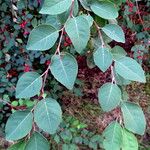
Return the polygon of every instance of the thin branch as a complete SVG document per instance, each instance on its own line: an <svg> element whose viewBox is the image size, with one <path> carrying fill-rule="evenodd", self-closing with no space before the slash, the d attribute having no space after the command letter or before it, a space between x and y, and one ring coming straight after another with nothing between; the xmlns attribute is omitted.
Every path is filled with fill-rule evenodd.
<svg viewBox="0 0 150 150"><path fill-rule="evenodd" d="M135 0L136 4L137 12L141 23L143 27L144 31L147 31L145 27L144 23L140 14L140 10L139 7L138 2L139 1Z"/></svg>
<svg viewBox="0 0 150 150"><path fill-rule="evenodd" d="M116 84L116 81L114 72L114 68L111 64L111 73L112 79L112 83Z"/></svg>
<svg viewBox="0 0 150 150"><path fill-rule="evenodd" d="M48 67L44 73L43 74L44 77L41 91L41 95L45 94L44 93L44 89L46 81L48 74L50 65L49 67L48 65Z"/></svg>
<svg viewBox="0 0 150 150"><path fill-rule="evenodd" d="M57 53L60 55L60 48L63 36L64 32L65 26L61 29L61 34L57 48L55 52L55 56Z"/></svg>
<svg viewBox="0 0 150 150"><path fill-rule="evenodd" d="M73 12L74 4L74 0L72 0L72 2L70 12L69 16L72 17L73 17Z"/></svg>
<svg viewBox="0 0 150 150"><path fill-rule="evenodd" d="M102 47L102 49L105 45L102 35L101 31L99 30L101 29L95 21L94 22L95 26L98 32L98 35L101 41Z"/></svg>

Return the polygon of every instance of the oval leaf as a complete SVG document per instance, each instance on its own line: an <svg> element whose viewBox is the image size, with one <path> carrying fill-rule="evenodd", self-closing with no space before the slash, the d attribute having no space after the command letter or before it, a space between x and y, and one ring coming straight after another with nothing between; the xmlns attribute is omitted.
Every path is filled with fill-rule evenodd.
<svg viewBox="0 0 150 150"><path fill-rule="evenodd" d="M45 0L41 10L40 11L41 14L46 14L55 15L60 14L68 10L72 3L72 0Z"/></svg>
<svg viewBox="0 0 150 150"><path fill-rule="evenodd" d="M118 13L117 8L115 8L114 4L113 4L109 2L98 2L91 4L91 10L97 15L102 18L107 19L114 19L118 17Z"/></svg>
<svg viewBox="0 0 150 150"><path fill-rule="evenodd" d="M102 29L105 34L112 39L118 42L126 43L125 42L125 36L123 31L121 27L115 24L109 24L105 25Z"/></svg>
<svg viewBox="0 0 150 150"><path fill-rule="evenodd" d="M34 111L34 117L35 121L39 128L40 128L44 131L49 133L50 134L54 134L56 131L62 119L62 113L61 108L57 101L51 98L47 98L45 99L44 99L39 102L38 103Z"/></svg>
<svg viewBox="0 0 150 150"><path fill-rule="evenodd" d="M6 140L18 140L24 137L31 131L32 127L33 116L31 112L29 111L17 111L13 113L9 118L6 124L5 130L6 136Z"/></svg>
<svg viewBox="0 0 150 150"><path fill-rule="evenodd" d="M113 122L104 130L103 135L105 139L104 138L103 145L106 150L120 150L122 142L122 129L120 125L120 124L115 121Z"/></svg>
<svg viewBox="0 0 150 150"><path fill-rule="evenodd" d="M16 98L29 98L34 96L39 93L42 86L42 78L38 73L34 72L26 72L28 73L24 73L20 78L17 83L16 90Z"/></svg>
<svg viewBox="0 0 150 150"><path fill-rule="evenodd" d="M39 25L39 26L34 28L31 32L28 39L27 48L29 50L40 50L42 51L50 49L55 43L59 35L58 31L53 27L52 26L47 24L48 25Z"/></svg>
<svg viewBox="0 0 150 150"><path fill-rule="evenodd" d="M88 22L85 18L85 16L77 16L79 17L75 17L68 20L65 26L65 29L73 44L77 52L80 53L85 49L87 44L90 37L90 31L89 20Z"/></svg>
<svg viewBox="0 0 150 150"><path fill-rule="evenodd" d="M106 111L110 111L119 105L119 104L121 100L121 92L120 88L116 85L111 83L107 83L103 85L99 90L98 95L99 103L100 103L103 110Z"/></svg>
<svg viewBox="0 0 150 150"><path fill-rule="evenodd" d="M146 122L145 117L141 108L137 104L129 102L124 102L122 106L121 105L121 109L123 114L124 123L126 128L127 129L132 132L135 133L142 135L144 134L146 126Z"/></svg>
<svg viewBox="0 0 150 150"><path fill-rule="evenodd" d="M135 134L131 134L133 133L126 131L128 130L123 129L122 133L123 131L123 139L122 150L138 150L138 143L137 138L133 135Z"/></svg>
<svg viewBox="0 0 150 150"><path fill-rule="evenodd" d="M126 56L127 54L125 50L123 48L119 46L115 46L114 48L113 46L111 53L112 51L113 59L116 60Z"/></svg>
<svg viewBox="0 0 150 150"><path fill-rule="evenodd" d="M93 18L89 15L82 15L88 22L90 28L93 24Z"/></svg>
<svg viewBox="0 0 150 150"><path fill-rule="evenodd" d="M97 66L104 72L109 68L112 63L112 55L109 50L108 48L104 47L102 48L98 48L94 54L94 61Z"/></svg>
<svg viewBox="0 0 150 150"><path fill-rule="evenodd" d="M45 137L43 137L43 135L37 132L35 132L31 137L27 143L25 150L50 150L50 146L49 143Z"/></svg>
<svg viewBox="0 0 150 150"><path fill-rule="evenodd" d="M51 60L51 63L50 68L53 75L57 80L67 88L71 90L71 88L72 90L77 76L78 70L78 66L76 61L74 57L68 53L61 53L61 55L54 55Z"/></svg>
<svg viewBox="0 0 150 150"><path fill-rule="evenodd" d="M118 74L124 78L132 81L135 81L144 82L145 84L146 80L145 75L143 70L141 66L133 59L128 57L123 57L123 58L116 60L115 65L115 69Z"/></svg>

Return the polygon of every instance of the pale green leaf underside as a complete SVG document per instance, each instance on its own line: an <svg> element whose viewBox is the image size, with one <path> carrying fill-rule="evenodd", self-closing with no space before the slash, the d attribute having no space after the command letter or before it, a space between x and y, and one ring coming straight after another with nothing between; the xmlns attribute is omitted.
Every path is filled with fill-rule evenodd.
<svg viewBox="0 0 150 150"><path fill-rule="evenodd" d="M62 119L62 113L61 108L57 101L51 98L48 98L44 99L39 102L38 103L35 109L34 113L34 117L35 121L39 128L40 128L44 131L49 133L50 134L54 134L56 131Z"/></svg>
<svg viewBox="0 0 150 150"><path fill-rule="evenodd" d="M145 75L143 70L141 66L133 59L128 57L123 57L123 58L116 60L115 65L115 69L118 74L124 78L132 81L144 82L145 84L146 80Z"/></svg>
<svg viewBox="0 0 150 150"><path fill-rule="evenodd" d="M134 133L141 135L143 135L145 131L146 126L146 122L145 117L142 110L139 105L138 105L134 103L128 102L124 102L121 107L121 108L123 115L124 122L125 126L125 128Z"/></svg>
<svg viewBox="0 0 150 150"><path fill-rule="evenodd" d="M34 28L31 32L28 39L27 48L29 50L37 50L44 51L49 49L53 47L55 43L56 42L59 35L58 31L53 27L52 26L47 24L42 24L44 25L40 25Z"/></svg>
<svg viewBox="0 0 150 150"><path fill-rule="evenodd" d="M128 130L123 129L122 132L123 141L122 146L122 150L138 150L138 143L137 139L133 133L126 131Z"/></svg>
<svg viewBox="0 0 150 150"><path fill-rule="evenodd" d="M93 18L89 15L82 15L88 22L89 26L91 27L93 24Z"/></svg>
<svg viewBox="0 0 150 150"><path fill-rule="evenodd" d="M113 47L111 52L113 56L113 59L116 60L126 56L127 54L125 50L121 47L120 46L116 46L114 47Z"/></svg>
<svg viewBox="0 0 150 150"><path fill-rule="evenodd" d="M26 72L28 73L24 73L19 79L17 83L16 90L16 98L28 98L32 97L36 95L40 92L42 85L42 77L39 77L41 76L37 73L35 72Z"/></svg>
<svg viewBox="0 0 150 150"><path fill-rule="evenodd" d="M122 129L120 125L121 124L119 124L115 121L114 121L107 127L106 128L103 133L104 138L105 138L103 142L103 147L104 145L105 150L120 150L122 142Z"/></svg>
<svg viewBox="0 0 150 150"><path fill-rule="evenodd" d="M121 92L120 88L116 85L111 83L107 83L105 84L101 87L100 88L98 94L98 96L99 102L103 110L108 112L109 111L110 111L118 106L121 100Z"/></svg>
<svg viewBox="0 0 150 150"><path fill-rule="evenodd" d="M17 111L13 113L9 118L6 124L5 130L6 136L6 140L18 140L24 137L31 131L32 127L33 116L31 112L27 111Z"/></svg>
<svg viewBox="0 0 150 150"><path fill-rule="evenodd" d="M31 137L27 143L25 150L50 150L50 146L49 143L45 137L43 137L43 135L37 132L33 133Z"/></svg>
<svg viewBox="0 0 150 150"><path fill-rule="evenodd" d="M54 55L51 60L51 63L50 68L51 72L56 79L67 88L71 90L72 90L77 76L78 70L78 66L76 60L73 56L68 53L61 53L60 57L59 55Z"/></svg>
<svg viewBox="0 0 150 150"><path fill-rule="evenodd" d="M98 2L91 4L91 10L97 15L102 18L107 19L114 19L118 17L118 13L117 8L115 8L114 4L113 4L109 2Z"/></svg>
<svg viewBox="0 0 150 150"><path fill-rule="evenodd" d="M105 25L102 29L105 34L112 39L118 42L126 43L125 42L125 36L123 31L121 27L115 24L109 24Z"/></svg>
<svg viewBox="0 0 150 150"><path fill-rule="evenodd" d="M94 61L97 66L104 72L109 68L112 63L112 55L108 48L104 47L102 48L98 48L94 54Z"/></svg>
<svg viewBox="0 0 150 150"><path fill-rule="evenodd" d="M41 14L46 14L55 15L60 14L68 10L72 3L72 0L45 0L41 10L40 11Z"/></svg>
<svg viewBox="0 0 150 150"><path fill-rule="evenodd" d="M90 37L90 31L89 20L88 22L86 18L85 20L85 14L84 16L80 15L82 16L75 17L68 20L65 26L65 29L72 42L74 47L75 47L75 50L79 53L80 53L86 48L88 41Z"/></svg>

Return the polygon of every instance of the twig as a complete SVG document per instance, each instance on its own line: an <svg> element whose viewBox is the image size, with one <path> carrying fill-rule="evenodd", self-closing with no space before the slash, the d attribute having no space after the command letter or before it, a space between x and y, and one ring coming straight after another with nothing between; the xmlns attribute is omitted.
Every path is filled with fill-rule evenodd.
<svg viewBox="0 0 150 150"><path fill-rule="evenodd" d="M60 55L60 48L62 40L63 34L64 34L64 30L65 26L63 26L63 28L61 30L61 34L57 48L55 52L55 56L57 53Z"/></svg>
<svg viewBox="0 0 150 150"><path fill-rule="evenodd" d="M74 0L72 0L72 2L70 12L69 16L72 17L73 17L73 12L74 4Z"/></svg>
<svg viewBox="0 0 150 150"><path fill-rule="evenodd" d="M43 83L41 91L41 95L45 94L44 93L44 89L46 81L48 74L50 65L49 67L48 65L48 67L45 72L44 72L42 76L44 76Z"/></svg>
<svg viewBox="0 0 150 150"><path fill-rule="evenodd" d="M113 71L114 68L111 64L111 73L112 79L112 83L116 84L116 78L115 80L114 69Z"/></svg>
<svg viewBox="0 0 150 150"><path fill-rule="evenodd" d="M141 23L143 27L144 31L147 31L145 27L144 23L140 14L139 5L138 7L138 2L139 1L135 0L136 4L137 12Z"/></svg>
<svg viewBox="0 0 150 150"><path fill-rule="evenodd" d="M101 30L100 32L100 28L96 22L94 21L95 26L98 32L98 35L101 41L102 47L102 49L105 45L102 35Z"/></svg>

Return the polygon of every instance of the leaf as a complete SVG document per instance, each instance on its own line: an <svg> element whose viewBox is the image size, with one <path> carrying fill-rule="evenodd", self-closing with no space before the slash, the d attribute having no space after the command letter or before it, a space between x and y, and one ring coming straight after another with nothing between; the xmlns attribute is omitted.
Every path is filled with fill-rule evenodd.
<svg viewBox="0 0 150 150"><path fill-rule="evenodd" d="M51 64L50 66L51 72L56 79L67 88L71 90L71 88L72 90L77 76L78 70L78 66L76 61L74 57L68 53L61 53L60 57L59 55L54 55L51 60Z"/></svg>
<svg viewBox="0 0 150 150"><path fill-rule="evenodd" d="M35 121L39 128L40 128L44 131L49 133L50 134L54 134L56 131L62 119L62 113L61 108L57 101L51 98L47 98L45 99L44 99L39 102L38 103L34 111L34 117Z"/></svg>
<svg viewBox="0 0 150 150"><path fill-rule="evenodd" d="M122 58L121 58L117 60L116 59L115 65L115 69L118 74L124 78L132 81L137 81L145 83L146 81L145 75L143 70L141 66L133 59L128 57L124 57Z"/></svg>
<svg viewBox="0 0 150 150"><path fill-rule="evenodd" d="M76 17L72 18L70 18L67 22L65 26L65 29L73 44L77 52L80 53L85 49L87 44L90 37L90 30L89 21L88 23L87 19L83 18L85 17L81 15L81 16Z"/></svg>
<svg viewBox="0 0 150 150"><path fill-rule="evenodd" d="M55 28L56 30L60 30L61 28L61 23L58 17L58 15L48 15L46 19L46 24L48 24Z"/></svg>
<svg viewBox="0 0 150 150"><path fill-rule="evenodd" d="M127 130L124 129L122 130L123 134L123 139L122 150L138 150L138 143L137 139L134 135L133 133L127 131Z"/></svg>
<svg viewBox="0 0 150 150"><path fill-rule="evenodd" d="M115 24L109 24L105 25L102 29L102 30L107 36L116 41L119 42L125 43L125 36L123 31L121 27Z"/></svg>
<svg viewBox="0 0 150 150"><path fill-rule="evenodd" d="M91 4L91 10L97 15L102 18L107 19L114 19L118 17L118 13L117 8L115 8L114 4L113 4L109 2L93 2L95 3Z"/></svg>
<svg viewBox="0 0 150 150"><path fill-rule="evenodd" d="M13 113L9 118L6 124L5 130L6 136L6 140L18 140L24 137L31 131L32 127L33 116L31 112L29 111L17 111Z"/></svg>
<svg viewBox="0 0 150 150"><path fill-rule="evenodd" d="M88 22L89 26L91 27L93 24L93 18L89 15L82 15Z"/></svg>
<svg viewBox="0 0 150 150"><path fill-rule="evenodd" d="M26 141L21 141L17 143L12 145L12 146L7 149L8 150L25 150L26 143L24 142Z"/></svg>
<svg viewBox="0 0 150 150"><path fill-rule="evenodd" d="M49 143L45 137L43 137L43 135L37 132L33 133L33 134L27 143L25 150L50 150L50 146Z"/></svg>
<svg viewBox="0 0 150 150"><path fill-rule="evenodd" d="M104 130L103 134L104 138L105 138L103 142L103 147L104 145L105 150L120 150L122 142L122 129L120 125L120 124L115 121L114 121Z"/></svg>
<svg viewBox="0 0 150 150"><path fill-rule="evenodd" d="M136 133L142 135L144 134L146 126L146 122L145 117L142 110L139 105L138 105L134 103L128 102L124 102L121 107L121 108L123 115L124 122L125 126L125 128L134 133Z"/></svg>
<svg viewBox="0 0 150 150"><path fill-rule="evenodd" d="M119 46L115 46L114 48L113 46L111 53L112 51L113 59L116 60L126 56L127 54L125 50L123 48Z"/></svg>
<svg viewBox="0 0 150 150"><path fill-rule="evenodd" d="M45 0L41 10L40 11L41 14L46 14L55 15L60 14L68 10L72 3L72 0Z"/></svg>
<svg viewBox="0 0 150 150"><path fill-rule="evenodd" d="M52 26L47 24L48 25L44 24L46 25L42 24L44 25L40 25L34 28L31 32L29 36L27 46L26 48L29 50L40 50L42 51L50 49L55 43L56 42L59 35L58 31L53 27Z"/></svg>
<svg viewBox="0 0 150 150"><path fill-rule="evenodd" d="M79 0L83 8L89 11L91 11L90 6L91 5L89 5L87 0Z"/></svg>
<svg viewBox="0 0 150 150"><path fill-rule="evenodd" d="M116 85L111 83L106 83L101 87L100 88L98 94L99 103L100 103L103 110L108 112L109 111L110 111L119 105L119 104L121 100L121 92L120 88Z"/></svg>
<svg viewBox="0 0 150 150"><path fill-rule="evenodd" d="M97 66L104 72L109 68L112 63L112 55L107 47L102 47L104 48L98 48L94 54L94 61Z"/></svg>
<svg viewBox="0 0 150 150"><path fill-rule="evenodd" d="M114 71L115 78L117 85L123 86L121 85L127 85L131 83L131 81L129 80L124 79L123 77L116 73L115 68Z"/></svg>
<svg viewBox="0 0 150 150"><path fill-rule="evenodd" d="M28 98L32 97L36 95L40 92L42 85L42 78L38 73L34 72L26 72L28 73L24 73L20 78L17 83L16 90L16 98Z"/></svg>

